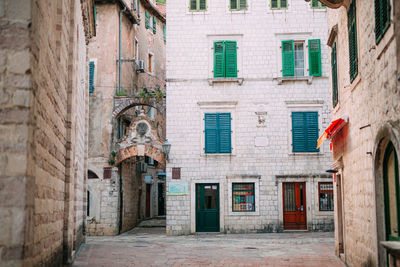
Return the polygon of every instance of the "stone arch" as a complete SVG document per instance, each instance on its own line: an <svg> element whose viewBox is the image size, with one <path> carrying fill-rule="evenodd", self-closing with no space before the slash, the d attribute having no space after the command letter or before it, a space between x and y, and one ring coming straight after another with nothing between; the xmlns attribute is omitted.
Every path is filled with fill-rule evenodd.
<svg viewBox="0 0 400 267"><path fill-rule="evenodd" d="M145 100L140 98L126 97L118 97L120 98L115 98L114 109L112 115L114 119L127 110L135 106L140 106L140 105L153 107L154 108L161 114L165 117L166 113L165 104L165 99L159 100L152 98Z"/></svg>
<svg viewBox="0 0 400 267"><path fill-rule="evenodd" d="M384 211L385 209L384 204L383 175L383 161L386 149L390 141L392 143L397 154L399 156L400 148L400 135L399 122L387 122L379 128L375 139L373 157L374 163L375 197L376 224L377 238L377 242L378 264L380 266L386 266L386 255L385 250L380 244L381 241L385 240L385 216Z"/></svg>
<svg viewBox="0 0 400 267"><path fill-rule="evenodd" d="M89 169L88 170L88 179L99 179L99 176L93 171Z"/></svg>

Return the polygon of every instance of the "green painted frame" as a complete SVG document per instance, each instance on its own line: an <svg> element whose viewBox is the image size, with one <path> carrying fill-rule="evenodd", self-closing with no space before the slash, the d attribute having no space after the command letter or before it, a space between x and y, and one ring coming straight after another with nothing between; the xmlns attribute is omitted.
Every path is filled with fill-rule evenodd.
<svg viewBox="0 0 400 267"><path fill-rule="evenodd" d="M388 163L391 153L394 153L394 160L395 166L394 164L395 174L395 183L396 189L397 213L398 231L400 234L400 199L399 178L398 159L396 151L392 143L390 141L385 151L383 162L383 169L384 189L384 193L385 215L385 230L386 240L395 241L400 241L400 236L398 237L390 235L390 221L389 196L388 173Z"/></svg>
<svg viewBox="0 0 400 267"><path fill-rule="evenodd" d="M277 7L272 7L272 0L270 0L270 9L273 10L281 10L288 9L288 0L286 0L286 7L282 7L281 2L283 1L281 0L276 0L277 2Z"/></svg>
<svg viewBox="0 0 400 267"><path fill-rule="evenodd" d="M196 9L192 9L191 6L190 1L192 0L189 0L189 11L192 12L203 12L207 11L208 6L207 4L207 0L205 0L205 9L200 9L200 0L196 0Z"/></svg>

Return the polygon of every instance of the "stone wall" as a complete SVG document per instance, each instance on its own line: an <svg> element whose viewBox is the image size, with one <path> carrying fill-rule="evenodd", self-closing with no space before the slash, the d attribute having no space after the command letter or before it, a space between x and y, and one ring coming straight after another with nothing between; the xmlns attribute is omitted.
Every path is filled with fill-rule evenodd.
<svg viewBox="0 0 400 267"><path fill-rule="evenodd" d="M2 101L1 106L1 147L3 151L1 170L1 197L2 229L0 245L1 249L0 261L7 266L58 266L65 262L70 262L84 240L83 231L84 224L85 186L87 151L86 133L87 105L87 77L86 42L93 29L89 24L93 16L92 5L84 1L57 1L35 0L33 1L1 1L0 6L1 34L2 38L0 55L1 65L0 73Z"/></svg>
<svg viewBox="0 0 400 267"><path fill-rule="evenodd" d="M381 140L390 139L396 144L399 137L392 138L383 132L392 133L400 129L399 119L400 103L398 73L398 51L396 47L398 36L394 34L396 17L393 13L397 5L396 1L391 1L392 18L390 27L381 41L376 45L374 29L375 29L374 1L370 0L364 1L356 0L357 11L358 75L354 81L350 83L349 70L349 51L347 21L347 11L345 7L328 10L328 23L330 31L337 24L339 33L334 40L337 44L339 101L337 107L333 109L332 120L346 114L349 118L349 124L333 139L333 158L336 166L343 179L344 241L344 250L343 257L349 266L384 266L384 254L378 242L382 240L379 236L385 227L383 223L383 204L382 191L379 187L381 176L379 147ZM339 254L339 240L336 234L336 250ZM381 255L380 262L378 258L378 250ZM398 155L400 147L396 147Z"/></svg>
<svg viewBox="0 0 400 267"><path fill-rule="evenodd" d="M229 12L229 1L210 1L206 12L189 12L187 1L172 0L167 2L167 138L172 145L170 159L167 168L167 183L171 183L171 167L181 167L181 181L189 183L189 194L182 196L167 196L167 234L187 234L195 231L195 192L194 187L196 183L220 183L220 231L230 232L281 231L283 222L282 207L282 183L286 181L302 181L307 183L307 219L308 229L333 229L333 212L323 213L314 211L318 208L315 177L325 181L333 181L324 174L331 164L329 144L324 144L319 153L292 153L291 138L291 111L319 111L319 134L330 124L329 74L327 38L326 9L313 11L305 1L290 1L288 10L272 11L266 1L258 0L248 1L249 8L246 12ZM321 39L322 55L322 77L315 77L310 81L279 81L281 76L281 41L289 39L300 40ZM232 116L232 155L213 155L204 153L204 112L230 112ZM213 83L213 43L217 40L236 40L238 44L238 76L244 81ZM243 215L231 213L231 181L254 182L259 189L255 213ZM260 123L258 114L262 115L265 121ZM286 178L277 179L278 175Z"/></svg>

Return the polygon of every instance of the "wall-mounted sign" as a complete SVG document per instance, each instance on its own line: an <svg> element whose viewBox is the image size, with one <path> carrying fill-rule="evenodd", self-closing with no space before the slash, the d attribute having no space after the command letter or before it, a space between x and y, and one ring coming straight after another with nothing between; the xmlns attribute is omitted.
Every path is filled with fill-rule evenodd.
<svg viewBox="0 0 400 267"><path fill-rule="evenodd" d="M168 195L187 195L188 193L188 183L186 182L172 182L172 181L168 183Z"/></svg>
<svg viewBox="0 0 400 267"><path fill-rule="evenodd" d="M172 179L180 179L181 177L181 168L179 167L173 167L172 170Z"/></svg>

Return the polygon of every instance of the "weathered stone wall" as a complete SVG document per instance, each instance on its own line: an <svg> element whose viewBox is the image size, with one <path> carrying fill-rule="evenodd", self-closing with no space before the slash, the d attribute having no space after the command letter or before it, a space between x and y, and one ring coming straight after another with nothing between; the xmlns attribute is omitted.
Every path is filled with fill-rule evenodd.
<svg viewBox="0 0 400 267"><path fill-rule="evenodd" d="M90 18L86 17L91 5L83 1L56 1L34 0L32 1L4 1L0 2L1 37L0 66L2 103L1 110L1 147L3 151L1 170L2 182L0 194L2 200L0 209L3 219L0 245L1 249L0 261L6 266L59 266L64 262L70 262L84 239L83 235L85 196L84 198L87 153L86 138L87 98L87 82L86 39L91 33L87 32Z"/></svg>
<svg viewBox="0 0 400 267"><path fill-rule="evenodd" d="M358 75L354 81L350 83L349 70L349 49L347 23L347 11L345 7L334 10L328 9L328 24L330 29L337 24L338 28L338 35L335 40L337 47L339 101L337 107L333 109L332 120L346 114L349 118L349 124L333 139L333 158L343 178L344 241L344 259L349 266L384 266L383 261L378 261L379 238L377 234L385 227L382 223L383 211L382 190L378 188L381 170L377 169L377 163L380 156L377 149L381 138L391 138L380 134L385 125L390 125L388 132L400 129L399 119L400 109L400 102L398 74L398 48L395 43L398 38L394 33L396 20L393 11L397 1L391 1L392 11L390 27L381 41L377 45L374 32L375 26L374 1L370 0L356 1L357 14L358 66ZM336 250L339 251L338 237L336 237ZM399 154L400 148L396 146L397 154ZM399 141L391 139L395 144ZM381 259L385 258L384 253Z"/></svg>
<svg viewBox="0 0 400 267"><path fill-rule="evenodd" d="M282 181L306 181L307 195L307 219L308 229L319 229L322 222L331 229L333 225L333 212L323 213L314 211L318 206L315 177L322 177L330 166L329 144L324 144L318 154L292 153L291 138L291 120L290 115L292 111L319 111L319 134L330 124L329 74L327 38L326 10L312 10L305 1L291 1L286 11L271 11L267 1L258 0L248 1L249 6L246 12L229 12L229 1L210 1L206 12L188 12L188 1L168 0L167 8L167 138L172 145L170 159L167 168L167 183L171 183L171 167L181 167L181 180L189 183L189 194L184 196L167 196L167 234L187 234L195 231L194 183L220 183L221 214L220 219L221 231L237 232L282 231ZM278 80L281 75L281 40L300 40L321 39L322 59L322 77L313 78L311 85L305 81L287 81L280 84ZM232 116L232 155L204 155L204 112L230 112ZM242 86L238 82L208 83L213 76L213 40L238 40L238 77L244 79ZM232 214L230 188L233 180L244 182L248 181L255 182L259 189L255 213L246 215ZM259 125L257 112L264 114L265 125ZM279 181L276 176L287 176ZM250 179L255 175L261 179ZM323 180L332 181L331 177ZM306 76L308 66L306 62Z"/></svg>

